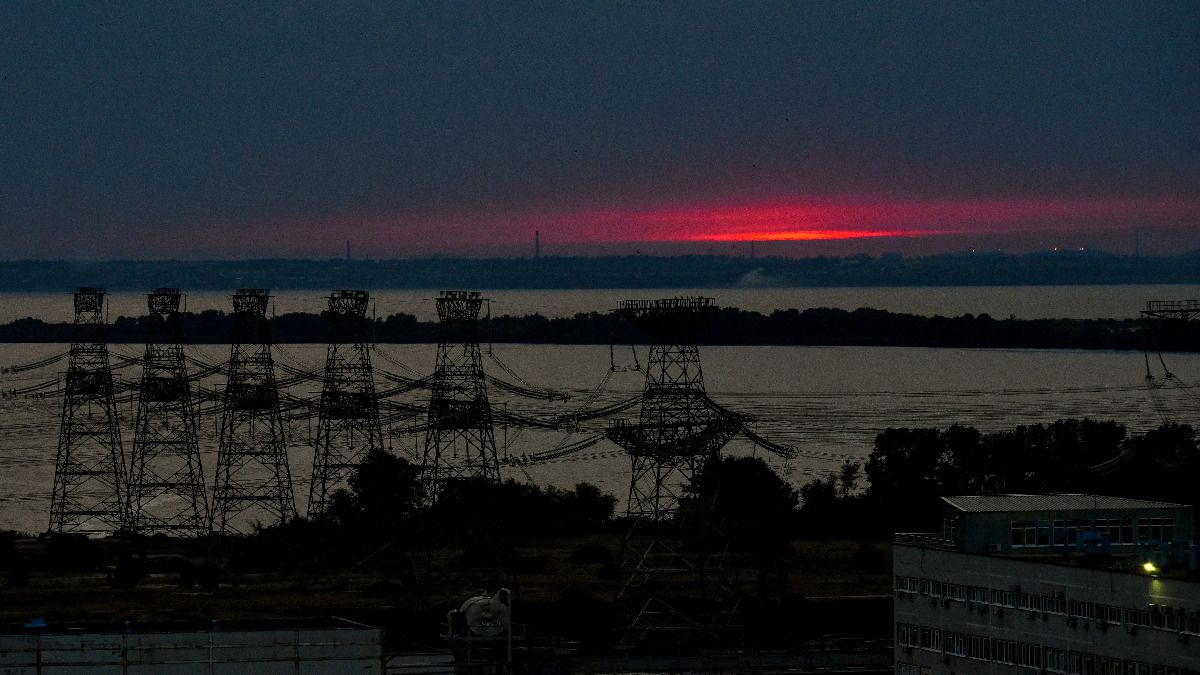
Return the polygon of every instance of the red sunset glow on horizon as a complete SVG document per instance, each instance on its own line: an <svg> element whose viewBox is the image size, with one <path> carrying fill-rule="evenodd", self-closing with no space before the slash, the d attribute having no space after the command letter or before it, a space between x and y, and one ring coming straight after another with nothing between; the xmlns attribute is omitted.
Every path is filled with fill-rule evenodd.
<svg viewBox="0 0 1200 675"><path fill-rule="evenodd" d="M812 241L924 237L965 234L1000 234L1067 229L1104 229L1193 223L1200 215L1200 199L1110 199L1022 199L919 201L853 199L820 201L799 199L740 203L654 206L519 213L458 218L455 224L472 228L490 226L495 236L541 228L561 241L584 242L753 241Z"/></svg>
<svg viewBox="0 0 1200 675"><path fill-rule="evenodd" d="M313 222L293 222L289 226L299 241L326 236L332 228L364 240L402 243L405 254L457 252L464 237L471 239L475 250L524 247L537 229L545 242L571 246L575 253L586 254L590 245L602 248L625 244L785 242L911 241L932 241L942 237L1028 237L1039 233L1054 238L1067 233L1111 233L1154 228L1189 228L1200 219L1200 198L997 199L917 201L870 198L815 199L797 198L766 201L639 204L617 207L590 205L539 210L472 210L453 213L431 213ZM935 244L919 244L925 251Z"/></svg>

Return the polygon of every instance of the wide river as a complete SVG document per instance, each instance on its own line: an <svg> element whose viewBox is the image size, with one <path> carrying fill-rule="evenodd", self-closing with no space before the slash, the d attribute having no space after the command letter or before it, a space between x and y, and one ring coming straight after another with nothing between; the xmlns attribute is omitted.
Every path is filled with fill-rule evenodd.
<svg viewBox="0 0 1200 675"><path fill-rule="evenodd" d="M499 290L487 290L494 314L520 315L537 313L551 317L571 316L579 312L608 311L622 299L670 297L697 293L714 297L720 305L767 313L777 309L823 307L850 309L865 307L916 314L951 316L986 313L997 318L1135 318L1147 301L1200 298L1200 285L1071 286L873 287L677 289ZM0 293L0 324L28 316L54 322L72 320L70 293ZM436 320L432 299L438 290L385 290L373 292L378 317L404 312L426 320ZM286 290L275 293L274 313L320 312L325 306L328 290ZM145 294L119 291L110 295L110 317L140 315L145 312ZM228 310L230 303L229 292L204 291L187 293L187 309L198 312L208 309Z"/></svg>
<svg viewBox="0 0 1200 675"><path fill-rule="evenodd" d="M1196 423L1193 390L1173 387L1152 392L1143 385L1146 368L1142 353L1126 352L980 350L840 347L707 347L701 351L709 395L728 408L757 416L758 433L798 448L800 455L789 463L767 454L767 460L795 485L835 470L844 460L864 461L877 432L889 426L944 426L960 422L991 431L1070 417L1116 419L1136 431L1147 430L1165 418ZM598 391L611 362L608 346L496 345L494 355L483 360L486 371L512 381L511 371L532 384L569 391L570 400L552 403L515 398L498 390L491 392L495 406L536 417L546 417L629 398L642 388L641 372L619 371ZM0 398L0 527L36 533L46 528L54 470L60 398ZM604 441L586 450L549 463L502 469L510 478L566 487L583 480L595 483L625 501L630 471L628 460L613 444ZM603 420L574 434L499 426L495 432L501 455L535 453L600 432ZM299 510L304 511L312 459L312 422L298 412L290 423L289 454ZM376 368L403 375L432 370L434 345L380 345L373 356ZM47 344L0 344L0 366L31 362L66 351L66 345ZM323 345L291 345L276 349L277 362L295 369L314 370L322 365L325 350ZM53 379L66 366L63 361L43 369L0 376L0 389L10 390ZM219 415L203 415L200 426L204 466L211 484ZM403 427L420 420L393 415L392 450L412 457L422 440L419 434L403 433ZM1200 355L1167 355L1166 364L1184 384L1200 378ZM120 407L126 453L132 446L133 398L129 394ZM215 364L228 357L223 347L188 347L189 355ZM320 384L303 381L290 389L295 396L312 399ZM420 404L427 393L418 389L396 396L394 402ZM1006 313L1019 309L1013 294L1008 305L971 308ZM751 443L738 439L727 448L734 454L754 452ZM624 293L596 294L597 306L609 306ZM634 363L629 347L615 353L618 367ZM138 345L115 345L114 355L137 356ZM118 370L121 380L137 380L136 365ZM201 383L211 391L221 388L219 376ZM1133 305L1147 294L1130 292L1127 300ZM645 364L645 348L639 348L638 360ZM1154 360L1154 372L1161 376L1161 366ZM1183 297L1176 291L1162 297Z"/></svg>

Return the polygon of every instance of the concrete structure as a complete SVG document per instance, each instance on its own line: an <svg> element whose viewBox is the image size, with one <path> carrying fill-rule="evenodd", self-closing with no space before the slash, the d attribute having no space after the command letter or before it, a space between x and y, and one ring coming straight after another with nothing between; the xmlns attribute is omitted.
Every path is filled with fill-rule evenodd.
<svg viewBox="0 0 1200 675"><path fill-rule="evenodd" d="M128 631L29 629L16 633L0 634L0 673L7 675L160 675L382 675L384 671L383 629L367 627L319 627L285 628L278 626L214 626L210 630L178 629L132 630Z"/></svg>
<svg viewBox="0 0 1200 675"><path fill-rule="evenodd" d="M1200 579L1197 575L1194 521L1190 506L1086 495L1001 495L944 498L942 533L897 536L894 548L896 664L897 675L1055 673L1087 675L1194 675L1200 672Z"/></svg>

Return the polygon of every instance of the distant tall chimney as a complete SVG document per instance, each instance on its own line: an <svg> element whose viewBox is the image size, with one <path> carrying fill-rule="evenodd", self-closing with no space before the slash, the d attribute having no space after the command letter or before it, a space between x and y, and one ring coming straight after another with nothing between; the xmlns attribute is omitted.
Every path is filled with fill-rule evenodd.
<svg viewBox="0 0 1200 675"><path fill-rule="evenodd" d="M540 231L535 231L535 259L540 258Z"/></svg>

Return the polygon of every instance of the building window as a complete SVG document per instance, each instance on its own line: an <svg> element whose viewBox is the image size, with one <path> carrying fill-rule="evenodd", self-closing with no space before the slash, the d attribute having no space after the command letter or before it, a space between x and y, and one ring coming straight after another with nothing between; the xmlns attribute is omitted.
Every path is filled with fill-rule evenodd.
<svg viewBox="0 0 1200 675"><path fill-rule="evenodd" d="M913 647L917 646L917 627L910 624L899 623L896 625L897 633L896 640L898 645L904 647Z"/></svg>
<svg viewBox="0 0 1200 675"><path fill-rule="evenodd" d="M1017 643L1014 641L995 638L991 640L993 657L996 662L1013 665L1017 664L1018 652Z"/></svg>
<svg viewBox="0 0 1200 675"><path fill-rule="evenodd" d="M1121 608L1107 605L1097 605L1096 607L1101 619L1107 622L1117 624L1121 623L1122 617L1122 613Z"/></svg>
<svg viewBox="0 0 1200 675"><path fill-rule="evenodd" d="M1049 613L1066 615L1067 611L1067 602L1064 594L1060 593L1052 595L1043 595L1042 600L1042 610Z"/></svg>
<svg viewBox="0 0 1200 675"><path fill-rule="evenodd" d="M1138 521L1138 541L1158 541L1162 542L1174 540L1174 518L1140 518Z"/></svg>
<svg viewBox="0 0 1200 675"><path fill-rule="evenodd" d="M1042 608L1042 596L1036 594L1020 593L1019 604L1020 609L1035 611L1040 611Z"/></svg>
<svg viewBox="0 0 1200 675"><path fill-rule="evenodd" d="M1094 619L1096 615L1095 612L1095 605L1090 602L1072 600L1069 604L1068 613L1071 616L1087 619Z"/></svg>
<svg viewBox="0 0 1200 675"><path fill-rule="evenodd" d="M1041 668L1042 656L1040 645L1025 643L1018 643L1018 665L1034 668Z"/></svg>
<svg viewBox="0 0 1200 675"><path fill-rule="evenodd" d="M1005 591L997 589L991 589L991 596L992 599L991 604L1004 607L1015 607L1015 602L1014 593L1010 591Z"/></svg>
<svg viewBox="0 0 1200 675"><path fill-rule="evenodd" d="M1058 546L1065 546L1067 543L1067 531L1065 521L1057 520L1053 522L1053 545Z"/></svg>
<svg viewBox="0 0 1200 675"><path fill-rule="evenodd" d="M947 631L944 634L944 645L945 653L956 656L967 656L966 639L962 633Z"/></svg>
<svg viewBox="0 0 1200 675"><path fill-rule="evenodd" d="M947 518L943 520L943 539L948 542L957 543L957 518Z"/></svg>

